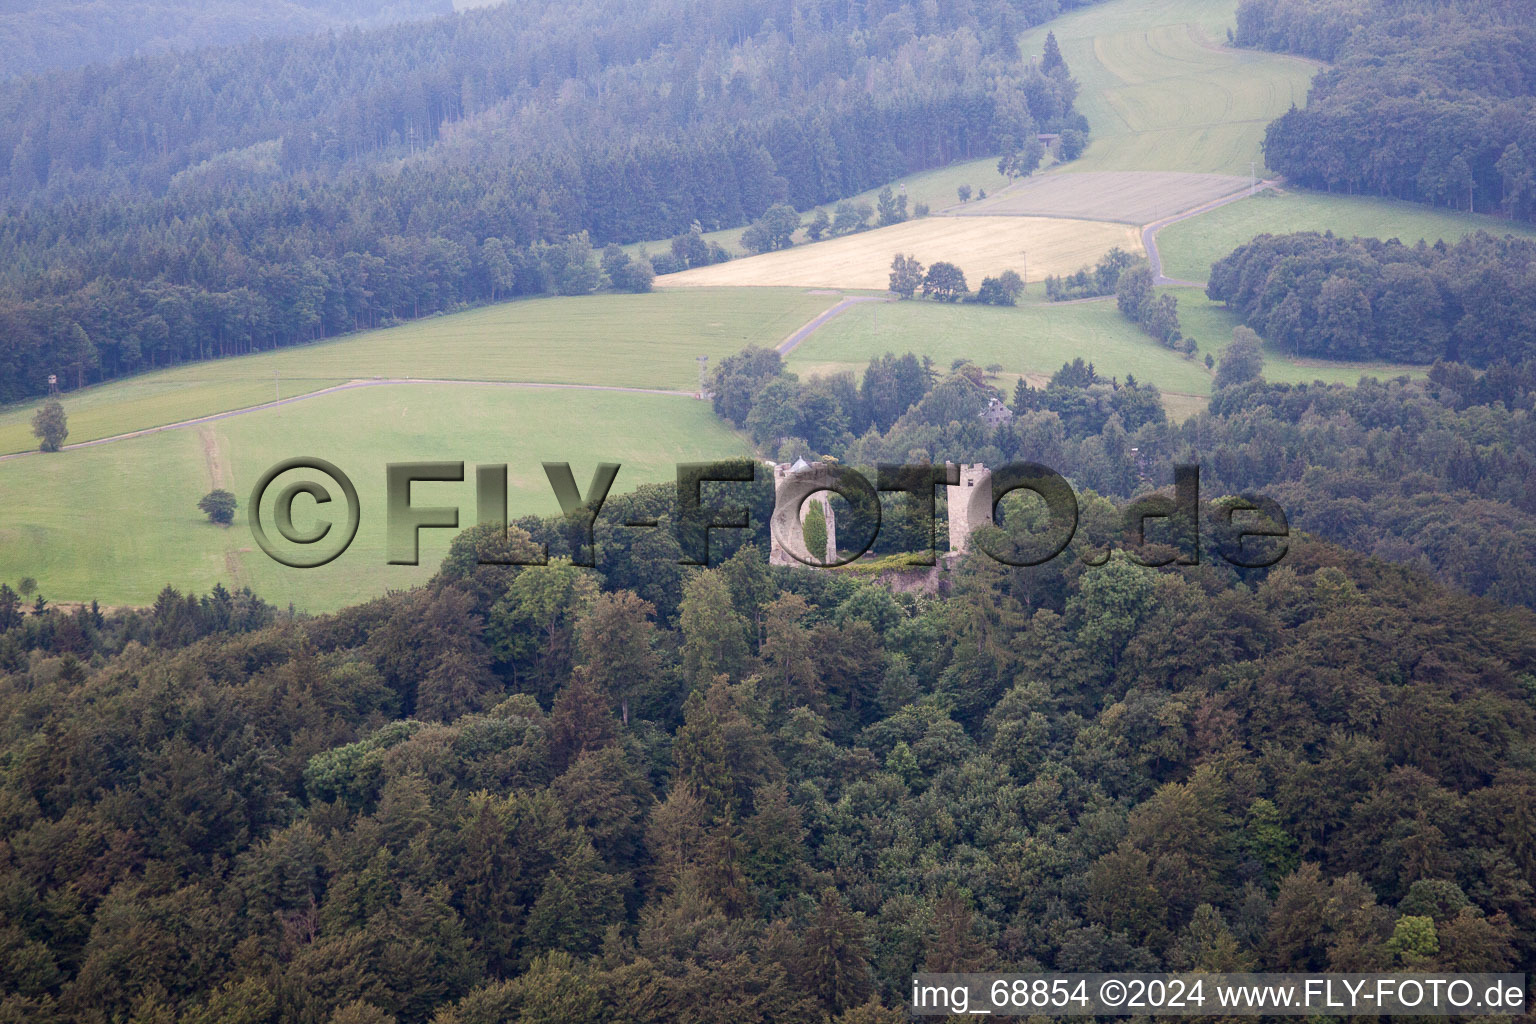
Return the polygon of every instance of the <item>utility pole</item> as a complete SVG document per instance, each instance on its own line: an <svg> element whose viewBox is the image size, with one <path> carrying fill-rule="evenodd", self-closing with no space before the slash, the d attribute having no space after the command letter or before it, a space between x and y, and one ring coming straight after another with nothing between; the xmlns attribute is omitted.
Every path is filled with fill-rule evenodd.
<svg viewBox="0 0 1536 1024"><path fill-rule="evenodd" d="M1250 161L1251 180L1250 189L1250 197L1256 194L1256 161Z"/></svg>
<svg viewBox="0 0 1536 1024"><path fill-rule="evenodd" d="M274 370L274 401L280 401L279 375L279 371Z"/></svg>
<svg viewBox="0 0 1536 1024"><path fill-rule="evenodd" d="M708 360L708 355L701 355L696 357L699 369L699 396L702 400L707 396L706 375L706 368Z"/></svg>

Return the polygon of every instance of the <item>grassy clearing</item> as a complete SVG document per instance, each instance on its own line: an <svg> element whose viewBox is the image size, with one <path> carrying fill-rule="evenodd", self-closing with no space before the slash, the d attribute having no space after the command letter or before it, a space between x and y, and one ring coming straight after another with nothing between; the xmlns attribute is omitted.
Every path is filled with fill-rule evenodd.
<svg viewBox="0 0 1536 1024"><path fill-rule="evenodd" d="M271 367L263 375L251 365L274 359L268 354L213 363L201 363L172 370L158 371L65 394L60 397L68 416L69 435L65 443L79 442L272 401L275 394L285 398L312 392L343 382L341 378L297 377L300 367L290 365L293 376L275 381ZM37 401L6 407L0 413L0 454L31 450L38 446L29 426Z"/></svg>
<svg viewBox="0 0 1536 1024"><path fill-rule="evenodd" d="M1536 238L1536 227L1488 216L1472 215L1399 201L1289 189L1262 193L1165 228L1157 234L1157 242L1167 276L1190 280L1206 280L1212 263L1259 234L1304 231L1333 231L1336 235L1402 239L1404 243L1453 241L1478 230Z"/></svg>
<svg viewBox="0 0 1536 1024"><path fill-rule="evenodd" d="M1049 274L1069 273L1115 246L1140 253L1139 234L1130 227L1102 222L1016 217L930 217L879 229L662 277L657 284L665 287L782 286L885 290L893 253L913 253L926 264L945 259L960 265L973 289L984 277L1012 268L1036 282Z"/></svg>
<svg viewBox="0 0 1536 1024"><path fill-rule="evenodd" d="M1166 416L1173 422L1181 423L1207 409L1209 405L1209 397L1201 395L1191 395L1168 391L1161 391Z"/></svg>
<svg viewBox="0 0 1536 1024"><path fill-rule="evenodd" d="M1077 105L1092 126L1092 142L1081 158L1066 167L1067 171L1168 170L1247 175L1252 161L1264 166L1260 146L1265 126L1294 102L1303 103L1315 65L1297 59L1217 46L1234 21L1235 3L1230 0L1117 0L1072 13L1033 30L1020 40L1024 54L1040 53L1047 30L1054 31L1071 71L1082 87Z"/></svg>
<svg viewBox="0 0 1536 1024"><path fill-rule="evenodd" d="M1009 309L914 301L854 307L827 324L799 346L787 360L790 368L804 376L849 371L859 374L870 359L888 351L930 356L941 370L962 357L982 366L999 365L998 382L1006 391L1019 376L1039 385L1065 363L1079 356L1093 362L1101 375L1123 378L1129 373L1164 390L1170 415L1181 420L1204 406L1213 378L1202 362L1207 351L1217 357L1230 342L1237 318L1194 288L1170 288L1179 301L1180 318L1186 333L1196 338L1201 350L1191 360L1156 343L1120 316L1113 301L1060 304L1032 303ZM1424 368L1390 363L1331 363L1295 359L1271 347L1265 351L1265 376L1270 380L1296 382L1320 380L1353 384L1363 375L1382 377L1424 373Z"/></svg>
<svg viewBox="0 0 1536 1024"><path fill-rule="evenodd" d="M858 306L837 317L804 342L789 357L790 368L803 375L863 369L870 359L886 352L928 354L942 370L961 357L982 366L1001 365L1004 374L1040 380L1077 356L1094 362L1099 373L1122 377L1129 372L1166 390L1202 395L1209 392L1210 376L1203 365L1159 345L1121 318L1111 300L1103 302L1022 306L1014 308L963 306L918 301Z"/></svg>
<svg viewBox="0 0 1536 1024"><path fill-rule="evenodd" d="M194 502L212 488L197 430L183 430L102 448L37 456L0 464L0 579L13 585L25 575L38 579L40 592L52 601L99 600L105 605L148 604L165 583L210 585L229 578L223 557L227 537L249 543L249 531L223 531L202 520Z"/></svg>
<svg viewBox="0 0 1536 1024"><path fill-rule="evenodd" d="M1312 359L1299 359L1266 342L1264 375L1268 380L1294 383L1319 381L1354 385L1363 376L1388 378L1400 375L1423 376L1427 367L1385 362L1335 362ZM1179 316L1184 333L1195 338L1200 346L1199 360L1209 351L1219 359L1222 350L1232 341L1232 330L1241 321L1221 304L1212 302L1197 288L1173 287L1158 290L1172 294L1179 300Z"/></svg>
<svg viewBox="0 0 1536 1024"><path fill-rule="evenodd" d="M489 385L387 385L318 397L312 401L222 421L205 430L180 429L85 450L0 462L0 581L34 576L50 601L101 600L105 605L146 604L168 583L184 590L206 590L216 582L249 584L270 601L316 612L337 608L426 579L448 548L449 531L423 531L419 568L385 565L384 465L395 460L465 460L465 484L423 484L414 489L417 504L459 505L461 525L472 525L475 510L473 464L508 463L511 512L553 514L559 509L540 466L542 461L569 461L582 488L598 460L622 463L617 488L675 479L675 463L742 454L746 443L715 420L707 403L680 398L614 393L526 390ZM328 459L350 475L358 488L362 512L360 532L349 550L329 566L303 571L284 568L254 546L244 506L257 477L279 459L306 454ZM209 453L219 460L242 506L229 529L210 525L194 503L215 484ZM302 530L309 522L303 501L295 509L295 523Z"/></svg>
<svg viewBox="0 0 1536 1024"><path fill-rule="evenodd" d="M1022 180L1000 194L953 210L964 215L1019 215L1103 220L1142 225L1242 190L1249 185L1249 179L1232 176L1171 172L1086 172L1033 177Z"/></svg>
<svg viewBox="0 0 1536 1024"><path fill-rule="evenodd" d="M690 291L521 300L312 345L183 366L64 395L72 443L271 401L275 390L283 396L312 392L348 379L384 377L534 381L695 390L698 378L696 356L708 354L713 362L750 344L772 345L836 301L836 296L808 295L799 290ZM35 402L0 411L0 453L28 450L37 445L29 426Z"/></svg>

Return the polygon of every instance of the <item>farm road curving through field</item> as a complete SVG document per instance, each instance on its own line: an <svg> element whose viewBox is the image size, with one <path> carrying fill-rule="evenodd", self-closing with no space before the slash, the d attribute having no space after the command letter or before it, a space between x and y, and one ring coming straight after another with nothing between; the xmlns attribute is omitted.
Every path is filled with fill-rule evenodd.
<svg viewBox="0 0 1536 1024"><path fill-rule="evenodd" d="M1250 192L1246 190L1207 202L1145 226L1142 231L1142 243L1152 270L1155 285L1179 285L1204 288L1206 283L1171 278L1163 275L1161 259L1156 243L1156 235L1162 229L1170 225L1211 211L1249 196ZM1253 192L1262 191L1276 186L1278 182L1272 178L1258 183Z"/></svg>
<svg viewBox="0 0 1536 1024"><path fill-rule="evenodd" d="M828 321L840 315L854 305L870 302L887 302L894 301L888 296L851 296L843 299L827 310L818 315L793 333L775 348L781 356L787 355Z"/></svg>

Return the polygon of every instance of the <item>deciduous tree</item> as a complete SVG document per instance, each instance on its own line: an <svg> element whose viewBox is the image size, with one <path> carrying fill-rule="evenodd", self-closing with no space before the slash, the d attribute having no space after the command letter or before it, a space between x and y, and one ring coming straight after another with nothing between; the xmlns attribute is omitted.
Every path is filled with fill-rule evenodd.
<svg viewBox="0 0 1536 1024"><path fill-rule="evenodd" d="M59 451L68 435L67 418L61 403L55 399L49 399L37 410L32 420L33 435L40 440L40 450L47 452L55 452Z"/></svg>
<svg viewBox="0 0 1536 1024"><path fill-rule="evenodd" d="M234 494L225 489L214 489L198 501L198 508L207 515L209 521L219 525L228 525L233 522L237 501Z"/></svg>

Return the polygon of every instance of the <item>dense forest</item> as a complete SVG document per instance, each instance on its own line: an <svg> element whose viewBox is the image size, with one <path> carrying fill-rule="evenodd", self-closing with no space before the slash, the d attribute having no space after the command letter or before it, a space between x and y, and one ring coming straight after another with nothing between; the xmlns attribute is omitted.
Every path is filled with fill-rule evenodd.
<svg viewBox="0 0 1536 1024"><path fill-rule="evenodd" d="M1018 29L1058 12L1058 4L787 5L763 0L724 6L648 3L505 5L424 23L315 39L269 41L70 72L0 86L0 180L13 207L0 225L0 401L36 394L51 372L76 385L171 362L289 344L494 298L557 291L547 249L582 235L595 247L743 224L780 202L802 209L865 190L911 171L1011 150L1040 130L1087 126L1073 108L1076 86L1064 64L1028 66L1013 42Z"/></svg>
<svg viewBox="0 0 1536 1024"><path fill-rule="evenodd" d="M1206 497L1259 491L1280 503L1294 527L1362 552L1427 570L1451 586L1509 604L1536 608L1536 582L1528 571L1536 554L1536 359L1516 365L1501 360L1480 373L1462 364L1437 363L1425 380L1363 380L1357 387L1265 383L1256 347L1242 370L1230 348L1217 370L1218 387L1208 411L1177 425L1168 421L1156 387L1130 379L1106 379L1080 360L1063 367L1043 389L1018 384L1010 396L994 389L985 370L964 362L946 374L915 356L875 360L858 381L850 374L801 380L784 370L775 352L757 349L720 365L714 386L716 411L781 459L829 454L855 466L872 467L881 462L1038 462L1057 470L1085 491L1122 501L1172 481L1175 464L1198 464ZM910 510L895 498L873 551L883 555L921 548ZM994 426L981 416L997 399L1008 399L1013 418Z"/></svg>
<svg viewBox="0 0 1536 1024"><path fill-rule="evenodd" d="M452 0L280 0L255 4L229 0L8 0L0 17L0 52L6 53L0 79L159 52L238 43L250 38L311 33L357 25L372 25L431 17L452 11Z"/></svg>
<svg viewBox="0 0 1536 1024"><path fill-rule="evenodd" d="M0 1020L487 1024L507 1020L896 1024L913 970L1512 970L1536 957L1536 623L1532 603L1536 366L1437 364L1426 380L1299 386L1263 382L1256 338L1243 328L1221 363L1210 411L1180 426L1168 422L1155 388L1071 362L1042 389L1016 385L1006 424L978 416L999 394L980 368L888 354L855 376L796 379L770 349L723 360L713 383L716 411L786 457L835 453L845 462L1033 459L1064 471L1079 492L1080 533L1066 555L1029 570L970 554L947 572L942 595L895 592L866 571L776 569L764 564L771 482L711 486L705 505L749 507L750 529L716 531L710 569L682 565L672 487L654 486L608 499L589 570L570 522L524 518L504 537L482 527L461 534L432 584L315 620L277 612L248 592L162 596L144 611L59 610L0 591ZM1162 486L1187 462L1201 465L1205 522L1230 492L1261 491L1280 502L1293 528L1285 557L1271 569L1241 570L1207 554L1198 566L1146 569L1117 554L1093 567L1121 531L1117 506ZM897 496L881 530L885 552L920 549L919 522Z"/></svg>
<svg viewBox="0 0 1536 1024"><path fill-rule="evenodd" d="M1236 43L1312 57L1334 65L1315 76L1305 108L1294 108L1268 127L1264 146L1267 165L1295 183L1317 188L1369 193L1487 213L1497 211L1525 221L1536 217L1536 14L1528 0L1307 0L1242 0L1237 11Z"/></svg>
<svg viewBox="0 0 1536 1024"><path fill-rule="evenodd" d="M1446 360L1483 368L1501 360L1518 363L1536 358L1536 243L1511 237L1495 238L1481 231L1454 244L1404 246L1399 240L1347 239L1308 232L1286 235L1261 235L1213 265L1206 294L1240 313L1245 323L1276 345L1295 354L1333 359L1422 363Z"/></svg>
<svg viewBox="0 0 1536 1024"><path fill-rule="evenodd" d="M643 532L648 552L603 551L596 569L478 565L527 539L466 532L431 585L316 620L208 614L212 602L166 593L153 610L105 617L49 610L6 621L0 655L0 1019L21 1021L366 1022L632 1021L896 1024L913 969L1511 970L1535 957L1536 620L1438 587L1417 574L1299 538L1277 569L1086 567L1070 557L1027 571L970 556L952 572L948 598L896 594L853 573L769 568L751 544L710 570L678 567L670 530ZM667 487L613 498L613 516L668 512Z"/></svg>

